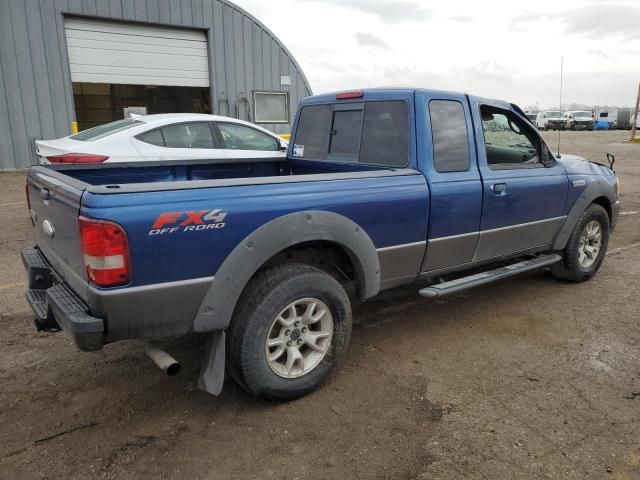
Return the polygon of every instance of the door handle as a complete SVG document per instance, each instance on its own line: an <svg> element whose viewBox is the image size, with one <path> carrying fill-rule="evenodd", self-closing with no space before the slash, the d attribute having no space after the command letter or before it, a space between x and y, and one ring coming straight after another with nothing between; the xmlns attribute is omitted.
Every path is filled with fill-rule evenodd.
<svg viewBox="0 0 640 480"><path fill-rule="evenodd" d="M498 183L491 185L491 189L495 195L505 195L507 192L507 187L506 183Z"/></svg>
<svg viewBox="0 0 640 480"><path fill-rule="evenodd" d="M44 188L43 187L40 191L40 196L43 200L47 201L50 200L50 193L48 189Z"/></svg>

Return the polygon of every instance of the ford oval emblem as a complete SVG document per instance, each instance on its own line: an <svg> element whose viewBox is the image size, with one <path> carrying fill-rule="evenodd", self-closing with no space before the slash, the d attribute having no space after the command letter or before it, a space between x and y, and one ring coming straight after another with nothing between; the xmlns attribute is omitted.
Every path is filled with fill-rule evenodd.
<svg viewBox="0 0 640 480"><path fill-rule="evenodd" d="M55 230L53 225L49 220L45 219L42 223L42 228L45 233L48 237L53 238L55 234Z"/></svg>

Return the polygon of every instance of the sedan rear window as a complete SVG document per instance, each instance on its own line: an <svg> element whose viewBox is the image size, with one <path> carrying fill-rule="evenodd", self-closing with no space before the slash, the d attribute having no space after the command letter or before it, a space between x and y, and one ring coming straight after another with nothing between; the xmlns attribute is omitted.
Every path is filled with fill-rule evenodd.
<svg viewBox="0 0 640 480"><path fill-rule="evenodd" d="M92 141L100 139L121 131L143 124L144 123L133 119L123 119L88 129L71 136L72 139L80 141Z"/></svg>

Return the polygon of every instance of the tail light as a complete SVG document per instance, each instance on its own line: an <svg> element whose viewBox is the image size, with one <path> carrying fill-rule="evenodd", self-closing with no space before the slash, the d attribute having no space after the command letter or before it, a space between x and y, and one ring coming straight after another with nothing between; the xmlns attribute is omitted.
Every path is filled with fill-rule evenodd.
<svg viewBox="0 0 640 480"><path fill-rule="evenodd" d="M348 91L346 92L341 92L336 94L336 99L339 100L352 99L361 98L365 95L363 91Z"/></svg>
<svg viewBox="0 0 640 480"><path fill-rule="evenodd" d="M129 282L131 277L128 239L125 231L121 226L113 222L91 219L80 216L79 221L82 249L86 273L89 280L97 286L106 287L124 284Z"/></svg>
<svg viewBox="0 0 640 480"><path fill-rule="evenodd" d="M68 153L66 154L48 156L47 159L52 163L73 163L71 164L80 163L101 163L105 161L110 158L108 156L88 154L78 153Z"/></svg>

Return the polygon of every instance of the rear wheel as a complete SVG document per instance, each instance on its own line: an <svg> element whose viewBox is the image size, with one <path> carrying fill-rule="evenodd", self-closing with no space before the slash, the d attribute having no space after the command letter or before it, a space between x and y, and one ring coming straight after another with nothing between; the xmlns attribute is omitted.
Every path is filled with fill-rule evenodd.
<svg viewBox="0 0 640 480"><path fill-rule="evenodd" d="M270 269L257 275L248 286L239 301L237 310L228 331L228 365L233 378L246 390L267 399L290 400L303 396L317 389L343 357L349 342L351 330L351 312L349 300L342 286L332 277L323 271L303 264L287 264Z"/></svg>
<svg viewBox="0 0 640 480"><path fill-rule="evenodd" d="M551 267L552 274L558 278L576 282L580 282L592 278L599 269L606 253L610 231L608 214L602 206L593 203L583 213L575 227L563 251L563 260Z"/></svg>

